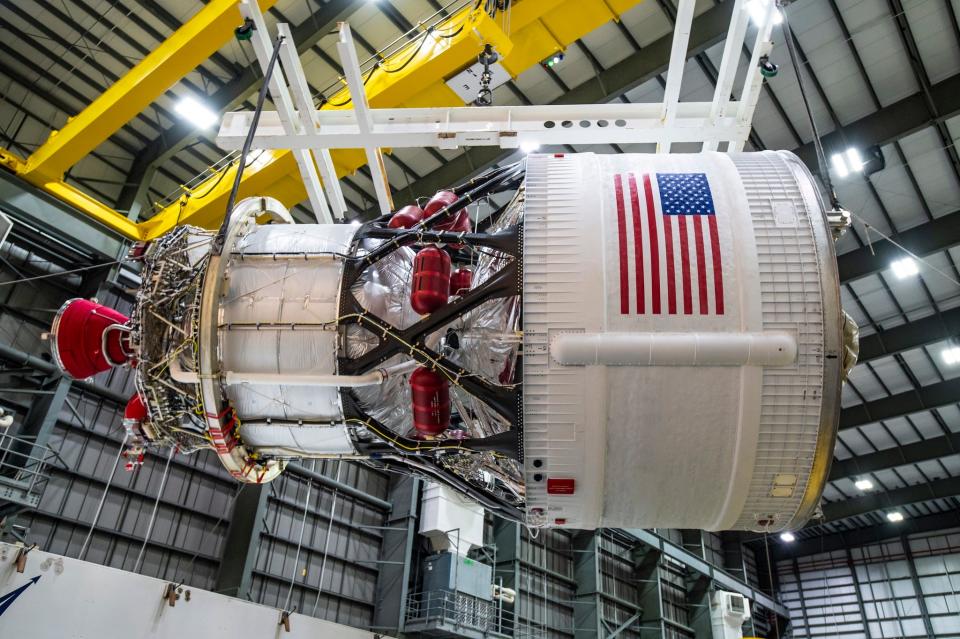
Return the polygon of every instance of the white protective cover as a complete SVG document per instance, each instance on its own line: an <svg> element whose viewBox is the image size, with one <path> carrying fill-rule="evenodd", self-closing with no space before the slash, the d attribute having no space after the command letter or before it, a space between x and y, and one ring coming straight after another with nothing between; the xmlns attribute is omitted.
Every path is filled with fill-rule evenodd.
<svg viewBox="0 0 960 639"><path fill-rule="evenodd" d="M221 371L234 373L299 374L332 374L336 373L337 335L335 322L343 262L334 254L345 253L357 227L350 225L261 225L236 243L226 275L227 282L220 308L220 338ZM242 421L241 434L245 444L283 457L354 452L343 423L339 395L336 386L237 383L226 385L226 392ZM279 422L294 422L282 427Z"/></svg>
<svg viewBox="0 0 960 639"><path fill-rule="evenodd" d="M777 527L790 521L803 494L806 477L794 467L809 469L818 437L823 378L799 369L794 361L774 367L727 365L633 365L627 361L606 365L565 365L550 356L551 344L565 334L709 334L722 340L724 334L764 334L761 271L751 212L737 168L727 154L534 155L528 159L524 241L524 443L529 519L533 524L591 528L600 526L723 529L754 526L769 517ZM716 219L685 217L686 238L682 238L679 216L671 216L669 233L661 216L648 213L664 209L661 195L673 185L668 178L658 185L658 176L702 174L709 185ZM787 375L779 379L800 411L775 414L766 426L760 422L764 370L773 367ZM792 255L797 235L806 242L813 226L824 224L818 202L801 202L801 213L781 240L785 255ZM753 476L761 431L791 457L782 465L791 471ZM773 512L741 517L750 494L768 495L779 481L787 484ZM796 267L801 286L820 300L819 282L803 282L806 270L817 280L818 258L814 255ZM574 494L547 494L549 479L574 479ZM799 344L799 359L813 352L822 364L822 331L819 339ZM805 300L806 318L819 328L824 321L822 308ZM804 429L798 454L787 434L794 421ZM686 267L691 280L689 314L685 306L683 280ZM777 325L777 335L797 336L796 324ZM675 285L672 309L668 283L672 269ZM712 241L708 223L716 221L716 242ZM654 291L659 287L659 311L654 307Z"/></svg>

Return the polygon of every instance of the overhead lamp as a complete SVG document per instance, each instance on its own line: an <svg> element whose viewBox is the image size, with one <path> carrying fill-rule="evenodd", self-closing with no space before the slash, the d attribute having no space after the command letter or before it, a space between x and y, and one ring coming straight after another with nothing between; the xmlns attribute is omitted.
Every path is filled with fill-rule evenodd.
<svg viewBox="0 0 960 639"><path fill-rule="evenodd" d="M795 538L794 534L788 531L789 532L783 532L780 536L780 538L783 542L790 543L794 542L796 538Z"/></svg>
<svg viewBox="0 0 960 639"><path fill-rule="evenodd" d="M211 127L217 123L219 119L218 115L206 106L190 96L182 98L173 108L178 115L198 128L207 129Z"/></svg>
<svg viewBox="0 0 960 639"><path fill-rule="evenodd" d="M766 12L771 3L775 0L750 0L745 7L753 23L758 26L762 25L766 17ZM776 25L783 23L783 18L779 10L774 9L773 24Z"/></svg>
<svg viewBox="0 0 960 639"><path fill-rule="evenodd" d="M520 150L525 153L530 153L535 151L540 148L540 143L533 141L525 141L520 143Z"/></svg>
<svg viewBox="0 0 960 639"><path fill-rule="evenodd" d="M891 263L891 268L895 276L899 279L905 279L909 277L915 276L920 272L915 260L909 257L900 259L896 260Z"/></svg>
<svg viewBox="0 0 960 639"><path fill-rule="evenodd" d="M891 511L886 514L887 520L892 523L898 523L904 521L904 516L902 512L898 511Z"/></svg>
<svg viewBox="0 0 960 639"><path fill-rule="evenodd" d="M955 346L951 346L943 349L941 356L945 364L950 365L955 365L960 363L960 347Z"/></svg>
<svg viewBox="0 0 960 639"><path fill-rule="evenodd" d="M868 491L873 489L874 485L872 481L863 477L862 479L855 481L855 487L859 490L864 491Z"/></svg>
<svg viewBox="0 0 960 639"><path fill-rule="evenodd" d="M831 162L835 173L839 178L843 178L852 173L862 173L867 163L862 158L860 151L854 147L849 147L845 152L833 154L831 158Z"/></svg>

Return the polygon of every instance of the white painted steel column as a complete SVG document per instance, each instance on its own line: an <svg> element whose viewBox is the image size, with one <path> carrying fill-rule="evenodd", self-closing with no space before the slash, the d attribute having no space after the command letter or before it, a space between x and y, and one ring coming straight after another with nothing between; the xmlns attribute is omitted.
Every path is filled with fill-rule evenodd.
<svg viewBox="0 0 960 639"><path fill-rule="evenodd" d="M315 107L294 41L288 23L277 24L278 33L285 38L280 53L282 66L285 70L302 128L304 133L312 132L319 129ZM335 218L342 221L347 211L346 204L329 149L323 148L315 148L310 150L322 177L324 190ZM334 223L332 219L318 220L324 223Z"/></svg>
<svg viewBox="0 0 960 639"><path fill-rule="evenodd" d="M307 194L317 220L322 223L332 220L329 207L321 187L317 170L310 152L305 149L292 149L295 158L302 177ZM273 44L259 8L253 0L242 0L239 6L242 15L254 23L251 40L258 61L265 74L270 62ZM288 134L295 135L303 131L298 131L293 104L282 70L275 67L270 80L270 94L276 106L285 130Z"/></svg>
<svg viewBox="0 0 960 639"><path fill-rule="evenodd" d="M345 22L340 25L340 35L337 47L348 85L354 110L361 135L370 135L372 127L372 119L367 101L361 72L349 25ZM392 198L386 177L381 150L378 148L364 147L381 214L388 215L393 208Z"/></svg>
<svg viewBox="0 0 960 639"><path fill-rule="evenodd" d="M665 128L671 127L676 119L677 108L686 59L695 5L695 0L680 0L674 31L674 35L667 75L662 114L662 121ZM658 144L657 152L670 152L671 143L667 141Z"/></svg>
<svg viewBox="0 0 960 639"><path fill-rule="evenodd" d="M731 101L730 97L741 55L741 50L749 21L749 15L745 8L745 0L735 0L732 15L731 26L726 38L713 99L709 116L710 125L715 125L718 118L724 115ZM716 151L720 142L716 139L709 139L704 142L703 151ZM732 144L734 140L728 140Z"/></svg>
<svg viewBox="0 0 960 639"><path fill-rule="evenodd" d="M759 59L773 50L771 36L777 9L775 0L768 0L763 24L759 25L750 62L741 95L737 116L737 123L750 125L755 111L764 79L759 69ZM728 152L739 152L743 150L746 139L745 137L736 141L730 148Z"/></svg>

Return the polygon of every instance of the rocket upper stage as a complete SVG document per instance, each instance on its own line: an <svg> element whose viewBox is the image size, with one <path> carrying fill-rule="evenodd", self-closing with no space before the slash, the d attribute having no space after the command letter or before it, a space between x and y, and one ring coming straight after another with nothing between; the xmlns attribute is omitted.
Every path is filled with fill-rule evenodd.
<svg viewBox="0 0 960 639"><path fill-rule="evenodd" d="M422 208L413 205L361 225L295 225L277 201L253 197L239 204L220 234L185 226L140 249L143 282L129 321L116 311L98 311L81 299L64 308L53 331L58 363L73 375L88 376L110 365L131 365L147 415L129 421L145 444L212 449L239 481L268 482L294 457L341 457L418 474L458 489L498 514L537 526L591 528L600 526L778 530L800 526L815 513L827 476L836 434L841 382L856 353L855 330L844 330L833 241L840 224L828 217L809 172L788 152L734 154L536 154L439 193Z"/></svg>

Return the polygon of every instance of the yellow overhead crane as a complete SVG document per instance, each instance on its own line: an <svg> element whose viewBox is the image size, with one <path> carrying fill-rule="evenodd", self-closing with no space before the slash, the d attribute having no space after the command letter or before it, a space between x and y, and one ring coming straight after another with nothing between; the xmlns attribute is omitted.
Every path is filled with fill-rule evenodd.
<svg viewBox="0 0 960 639"><path fill-rule="evenodd" d="M141 241L156 238L182 223L215 229L222 220L237 164L199 184L148 220L138 223L63 181L63 173L151 103L159 95L233 37L233 29L242 23L236 0L213 0L158 48L50 138L25 161L0 148L0 165L128 238ZM492 44L501 56L500 64L514 77L605 23L617 19L641 0L518 0L511 10L508 34L500 21L469 5L438 26L411 58L411 47L404 47L382 62L365 85L369 102L372 108L459 106L463 103L443 81L476 61L485 44ZM244 170L239 196L262 195L275 197L289 208L307 198L293 154L285 150L264 151ZM366 163L363 150L334 150L332 156L338 176L350 175ZM349 93L344 87L322 108L349 108ZM259 0L261 10L267 10L276 0ZM392 74L382 70L400 69Z"/></svg>

